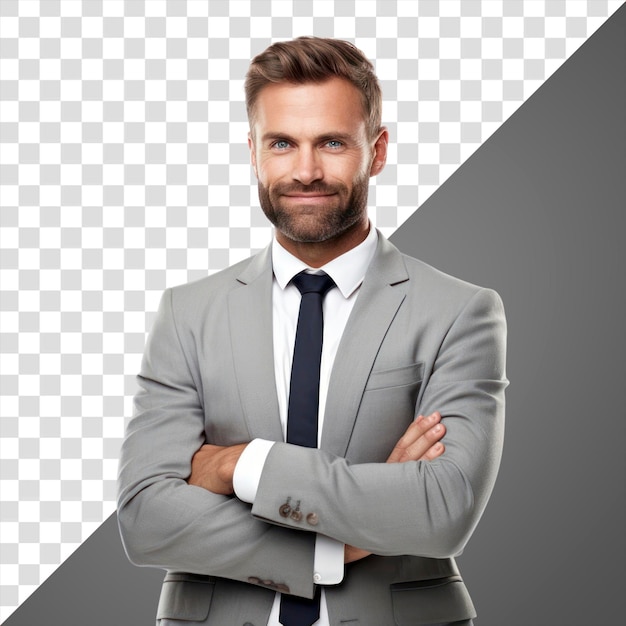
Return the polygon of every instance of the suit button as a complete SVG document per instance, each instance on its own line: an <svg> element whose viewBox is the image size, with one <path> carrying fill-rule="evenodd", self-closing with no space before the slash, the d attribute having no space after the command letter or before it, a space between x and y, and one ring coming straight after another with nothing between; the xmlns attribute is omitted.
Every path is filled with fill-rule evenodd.
<svg viewBox="0 0 626 626"><path fill-rule="evenodd" d="M319 522L319 518L317 514L315 513L309 513L306 518L307 523L312 526L317 526Z"/></svg>

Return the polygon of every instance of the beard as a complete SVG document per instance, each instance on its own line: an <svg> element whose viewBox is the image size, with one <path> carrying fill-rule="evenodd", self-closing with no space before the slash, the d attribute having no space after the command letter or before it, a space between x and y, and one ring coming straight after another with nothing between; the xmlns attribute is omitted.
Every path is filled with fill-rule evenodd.
<svg viewBox="0 0 626 626"><path fill-rule="evenodd" d="M355 178L351 191L345 184L328 185L323 183L314 183L310 185L303 185L296 183L280 183L267 187L258 181L258 190L261 207L266 216L278 231L290 240L301 243L319 243L333 239L341 235L360 222L366 214L369 177L366 175ZM282 200L284 194L311 193L336 194L328 197L328 204L319 204L315 206L297 205L287 206Z"/></svg>

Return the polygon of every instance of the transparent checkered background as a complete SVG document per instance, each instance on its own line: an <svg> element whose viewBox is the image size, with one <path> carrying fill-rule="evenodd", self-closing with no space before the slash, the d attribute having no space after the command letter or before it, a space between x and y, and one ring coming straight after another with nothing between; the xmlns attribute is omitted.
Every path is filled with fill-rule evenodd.
<svg viewBox="0 0 626 626"><path fill-rule="evenodd" d="M242 85L249 59L274 41L309 34L352 39L375 63L385 94L384 118L393 138L387 168L371 185L371 215L376 225L389 235L569 56L619 7L621 1L564 1L260 0L0 0L0 491L0 622L5 618L114 511L117 460L145 338L163 288L217 271L265 246L272 234L260 211L246 145L247 126Z"/></svg>

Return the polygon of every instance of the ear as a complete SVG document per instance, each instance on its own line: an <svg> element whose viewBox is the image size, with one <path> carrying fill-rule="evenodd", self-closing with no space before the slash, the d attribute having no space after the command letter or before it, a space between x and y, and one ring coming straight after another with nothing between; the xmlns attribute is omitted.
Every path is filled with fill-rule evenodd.
<svg viewBox="0 0 626 626"><path fill-rule="evenodd" d="M374 144L373 151L374 151L372 164L370 170L370 177L376 176L383 170L386 163L389 137L388 129L384 126L380 131Z"/></svg>
<svg viewBox="0 0 626 626"><path fill-rule="evenodd" d="M251 163L255 175L258 179L257 169L256 156L254 142L252 138L252 130L248 134L248 146L250 151Z"/></svg>

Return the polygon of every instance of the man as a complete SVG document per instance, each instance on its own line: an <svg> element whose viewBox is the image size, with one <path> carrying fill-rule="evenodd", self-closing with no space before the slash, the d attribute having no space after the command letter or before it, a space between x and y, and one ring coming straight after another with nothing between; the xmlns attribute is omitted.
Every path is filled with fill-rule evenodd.
<svg viewBox="0 0 626 626"><path fill-rule="evenodd" d="M165 292L144 356L134 417L129 426L120 464L119 522L125 546L132 562L168 569L157 614L157 624L264 625L356 624L371 626L418 624L470 624L476 613L452 557L461 552L481 516L495 481L503 438L505 323L501 302L494 292L459 281L400 253L371 226L367 217L367 180L384 169L389 134L380 122L381 94L372 66L353 45L337 40L302 38L273 45L253 60L246 81L250 150L262 208L275 227L275 239L265 251L214 276ZM325 283L314 293L304 284Z"/></svg>

